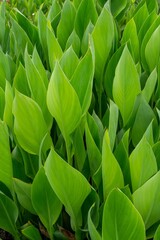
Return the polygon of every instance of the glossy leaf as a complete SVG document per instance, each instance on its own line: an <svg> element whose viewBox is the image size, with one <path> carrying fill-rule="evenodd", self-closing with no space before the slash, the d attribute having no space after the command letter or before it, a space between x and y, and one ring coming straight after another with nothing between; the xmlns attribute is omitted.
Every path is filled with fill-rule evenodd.
<svg viewBox="0 0 160 240"><path fill-rule="evenodd" d="M130 156L130 167L131 175L132 187L133 191L134 191L144 184L147 180L153 176L157 171L157 166L156 159L153 152L152 148L144 136L142 139L136 147L132 152Z"/></svg>
<svg viewBox="0 0 160 240"><path fill-rule="evenodd" d="M81 108L78 97L74 89L69 82L67 78L61 68L59 64L57 63L51 77L48 89L47 96L47 102L48 108L53 117L55 118L64 137L65 138L71 134L79 123L81 116Z"/></svg>
<svg viewBox="0 0 160 240"><path fill-rule="evenodd" d="M13 114L15 118L14 123L14 131L16 135L18 141L22 148L30 153L38 155L41 142L43 138L47 132L47 127L41 110L36 102L30 98L16 91L15 97L13 103Z"/></svg>
<svg viewBox="0 0 160 240"><path fill-rule="evenodd" d="M102 234L102 240L124 239L137 240L137 239L141 240L145 240L145 229L143 221L140 215L132 203L127 197L126 195L122 193L119 189L114 189L110 194L107 199L105 203L103 213Z"/></svg>
<svg viewBox="0 0 160 240"><path fill-rule="evenodd" d="M13 184L12 179L13 175L12 162L11 154L10 150L9 135L8 131L7 126L4 122L0 121L0 167L0 181L4 183L8 188L11 192L12 194L13 192Z"/></svg>
<svg viewBox="0 0 160 240"><path fill-rule="evenodd" d="M127 45L124 49L120 59L116 68L114 81L113 82L113 97L115 102L119 108L123 119L123 124L126 125L132 112L136 97L140 92L140 83L138 74L134 62L130 53L127 47ZM132 75L129 73L132 72ZM127 61L127 65L125 64Z"/></svg>
<svg viewBox="0 0 160 240"><path fill-rule="evenodd" d="M36 175L32 184L31 195L31 197L33 205L34 208L42 222L47 229L50 236L54 233L53 232L52 226L57 220L61 211L62 205L60 201L57 197L50 185L47 178L45 174L44 168L41 168Z"/></svg>
<svg viewBox="0 0 160 240"><path fill-rule="evenodd" d="M159 220L160 220L160 207L159 209L160 194L158 190L159 189L160 179L160 172L159 172L156 174L151 178L143 185L139 188L133 193L133 201L135 206L142 216L143 219L145 224L146 228L147 229Z"/></svg>
<svg viewBox="0 0 160 240"><path fill-rule="evenodd" d="M31 200L31 185L30 183L26 183L18 179L14 179L14 184L15 192L16 192L19 203L26 209L33 214L37 214L36 213L33 207Z"/></svg>
<svg viewBox="0 0 160 240"><path fill-rule="evenodd" d="M102 173L103 189L103 193L104 199L106 199L111 190L116 187L120 187L120 188L124 186L124 181L122 172L120 167L117 161L112 152L110 145L110 141L108 131L106 130L103 141L102 154Z"/></svg>
<svg viewBox="0 0 160 240"><path fill-rule="evenodd" d="M82 222L82 218L80 209L86 197L87 197L91 190L90 186L88 182L84 176L78 171L72 167L67 163L52 149L51 149L50 153L46 161L45 166L45 171L48 179L51 185L51 186L58 197L64 205L67 211L71 218L72 227L74 230L81 226Z"/></svg>
<svg viewBox="0 0 160 240"><path fill-rule="evenodd" d="M18 216L18 211L17 207L13 201L8 197L1 192L0 193L0 215L1 213L0 221L0 228L4 229L6 231L11 233L15 238L15 239L19 240L18 232L17 231L16 227L16 223Z"/></svg>

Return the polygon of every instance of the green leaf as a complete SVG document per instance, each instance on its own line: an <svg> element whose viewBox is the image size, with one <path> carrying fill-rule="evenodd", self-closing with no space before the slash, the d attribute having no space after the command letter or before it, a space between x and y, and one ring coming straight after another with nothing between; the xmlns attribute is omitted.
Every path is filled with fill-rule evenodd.
<svg viewBox="0 0 160 240"><path fill-rule="evenodd" d="M92 240L102 240L102 239L99 233L96 229L95 225L94 224L91 217L91 213L94 206L95 205L92 205L88 213L88 228L91 239Z"/></svg>
<svg viewBox="0 0 160 240"><path fill-rule="evenodd" d="M38 71L38 70L34 64L33 61L28 54L26 49L25 54L25 65L27 78L29 87L31 94L31 98L38 103L38 104L41 109L48 128L50 128L52 124L52 118L48 110L47 106L46 101L44 101L46 98L47 90L45 85L43 79Z"/></svg>
<svg viewBox="0 0 160 240"><path fill-rule="evenodd" d="M150 38L147 44L146 43L145 53L146 61L148 65L150 72L151 72L156 68L159 61L160 49L160 47L158 43L160 40L160 26L158 26L153 33Z"/></svg>
<svg viewBox="0 0 160 240"><path fill-rule="evenodd" d="M135 147L141 139L143 135L148 127L152 120L154 120L153 124L153 128L157 129L156 128L157 125L157 121L153 111L150 106L146 101L142 95L140 101L140 102L136 115L134 122L132 126L132 130L131 134L132 138L132 141ZM143 122L142 120L143 118Z"/></svg>
<svg viewBox="0 0 160 240"><path fill-rule="evenodd" d="M152 95L154 92L155 87L157 82L157 71L155 68L151 73L146 81L146 83L144 89L142 90L142 94L146 100L147 102L148 104L150 100Z"/></svg>
<svg viewBox="0 0 160 240"><path fill-rule="evenodd" d="M15 192L16 192L19 203L26 209L33 214L37 214L36 213L33 207L31 200L31 185L30 183L26 183L18 179L15 179L14 177L14 184Z"/></svg>
<svg viewBox="0 0 160 240"><path fill-rule="evenodd" d="M146 2L138 9L138 12L137 10L134 16L134 20L136 24L137 31L139 34L139 32L142 27L143 25L144 27L144 22L145 22L149 15L149 14Z"/></svg>
<svg viewBox="0 0 160 240"><path fill-rule="evenodd" d="M64 53L60 61L60 63L61 67L68 79L71 79L72 76L75 71L76 68L79 62L79 60L74 50L73 51L73 47L72 46L68 48Z"/></svg>
<svg viewBox="0 0 160 240"><path fill-rule="evenodd" d="M106 130L103 141L102 154L102 171L103 189L103 193L104 199L106 199L108 195L113 188L118 187L120 188L124 186L124 181L122 172L117 160L116 159L113 154L110 145L110 141L108 131Z"/></svg>
<svg viewBox="0 0 160 240"><path fill-rule="evenodd" d="M61 68L59 64L57 63L51 77L50 82L48 87L47 98L47 102L48 108L53 117L55 118L64 137L65 138L69 136L74 130L77 126L81 118L81 108L78 97L74 89L69 82L67 78Z"/></svg>
<svg viewBox="0 0 160 240"><path fill-rule="evenodd" d="M36 228L31 224L27 225L22 231L22 233L27 239L32 240L42 240L41 236L37 228Z"/></svg>
<svg viewBox="0 0 160 240"><path fill-rule="evenodd" d="M12 164L11 152L10 151L9 134L8 131L7 126L5 123L0 120L0 167L0 181L4 183L8 188L11 192L12 194L13 192L13 184L12 179L13 175Z"/></svg>
<svg viewBox="0 0 160 240"><path fill-rule="evenodd" d="M0 222L0 228L4 229L6 231L11 233L15 238L15 239L19 240L19 238L16 227L15 223L16 223L18 216L18 211L17 207L13 201L8 197L6 196L1 192L0 193L0 215L1 213Z"/></svg>
<svg viewBox="0 0 160 240"><path fill-rule="evenodd" d="M85 31L90 21L95 25L96 21L97 21L98 15L96 11L95 1L94 0L90 0L86 1L87 0L82 0L77 10L77 12L75 20L75 29L80 39L82 39Z"/></svg>
<svg viewBox="0 0 160 240"><path fill-rule="evenodd" d="M151 178L143 185L139 188L133 193L133 201L135 206L142 216L143 219L145 224L147 230L150 227L159 220L160 220L160 207L159 209L160 195L159 189L160 181L160 172L159 172Z"/></svg>
<svg viewBox="0 0 160 240"><path fill-rule="evenodd" d="M136 25L133 18L126 24L124 31L123 32L122 38L121 41L122 44L128 43L126 42L130 41L131 45L131 47L136 64L139 60L139 38L138 40Z"/></svg>
<svg viewBox="0 0 160 240"><path fill-rule="evenodd" d="M84 201L90 192L91 190L90 186L88 182L84 176L78 171L72 167L67 163L52 149L51 149L50 153L46 161L45 165L45 169L47 177L51 185L51 186L58 197L64 205L67 211L71 218L72 227L75 231L76 230L82 225L81 212L81 207Z"/></svg>
<svg viewBox="0 0 160 240"><path fill-rule="evenodd" d="M48 49L49 61L50 67L53 72L55 65L55 64L58 59L59 61L62 56L62 52L63 53L58 41L55 36L54 32L52 31L51 27L48 22L47 33L47 43Z"/></svg>
<svg viewBox="0 0 160 240"><path fill-rule="evenodd" d="M7 124L8 125L11 130L13 126L13 116L12 112L13 96L13 90L9 82L7 81L6 80L5 95L5 105L3 119Z"/></svg>
<svg viewBox="0 0 160 240"><path fill-rule="evenodd" d="M63 49L65 49L66 43L69 37L72 32L73 31L75 18L76 12L72 2L70 0L66 0L64 3L63 7L61 11L61 16L60 21L57 28L57 35L58 41Z"/></svg>
<svg viewBox="0 0 160 240"><path fill-rule="evenodd" d="M27 79L26 73L25 69L21 63L20 63L18 67L17 71L14 77L13 86L13 88L17 89L18 91L27 96L30 96L30 92Z"/></svg>
<svg viewBox="0 0 160 240"><path fill-rule="evenodd" d="M113 97L115 102L119 108L123 119L123 121L124 127L128 121L132 111L136 98L136 97L140 92L140 83L138 74L136 68L135 64L129 51L127 45L124 49L120 59L116 68L114 81L113 82ZM127 61L127 66L126 64Z"/></svg>
<svg viewBox="0 0 160 240"><path fill-rule="evenodd" d="M159 225L156 231L154 236L154 240L159 240L160 238L160 225Z"/></svg>
<svg viewBox="0 0 160 240"><path fill-rule="evenodd" d="M70 47L71 45L73 48L73 49L77 55L78 56L79 56L81 45L80 39L79 38L75 30L76 29L74 29L68 39L66 45L66 49Z"/></svg>
<svg viewBox="0 0 160 240"><path fill-rule="evenodd" d="M118 114L119 116L118 108L114 102L110 100L110 107L109 122L109 131L110 143L111 149L112 151L115 143L116 137L116 133L118 125Z"/></svg>
<svg viewBox="0 0 160 240"><path fill-rule="evenodd" d="M90 36L93 31L94 27L94 26L91 21L90 21L84 32L81 45L81 49L82 55L85 55L89 47L90 41L89 43L90 39Z"/></svg>
<svg viewBox="0 0 160 240"><path fill-rule="evenodd" d="M34 208L42 222L47 229L50 236L51 237L53 233L52 230L53 232L52 226L57 220L61 211L62 205L60 201L57 197L50 185L47 178L45 174L44 168L41 168L36 175L32 184L31 195L32 203Z"/></svg>
<svg viewBox="0 0 160 240"><path fill-rule="evenodd" d="M112 48L114 39L114 23L113 18L110 12L104 7L97 21L94 29L92 35L94 44L95 52L95 73L97 88L101 91L100 81L101 81L103 74L105 65L108 58L110 52Z"/></svg>
<svg viewBox="0 0 160 240"><path fill-rule="evenodd" d="M15 118L14 121L14 131L18 141L22 148L26 151L32 154L39 154L39 150L41 142L43 138L47 132L47 127L41 110L36 102L30 98L16 91L15 96L13 103L13 114Z"/></svg>
<svg viewBox="0 0 160 240"><path fill-rule="evenodd" d="M144 136L142 139L136 147L132 152L130 156L130 170L131 174L132 188L133 192L141 186L150 178L157 172L157 166L156 159L153 152L152 148Z"/></svg>
<svg viewBox="0 0 160 240"><path fill-rule="evenodd" d="M82 114L85 114L87 111L90 105L92 96L92 90L94 71L94 66L92 54L90 49L88 49L87 53L79 63L71 79L71 83L75 90L79 98L80 103L82 108Z"/></svg>
<svg viewBox="0 0 160 240"><path fill-rule="evenodd" d="M5 104L5 95L4 91L0 86L0 117L1 121L3 119Z"/></svg>
<svg viewBox="0 0 160 240"><path fill-rule="evenodd" d="M143 221L140 215L132 203L125 194L124 194L118 189L114 189L110 194L107 199L105 203L103 213L102 234L102 240L107 240L120 239L129 240L127 239L134 240L145 240L145 229Z"/></svg>
<svg viewBox="0 0 160 240"><path fill-rule="evenodd" d="M124 10L127 4L127 0L121 0L123 1L115 0L109 0L109 2L111 10L112 13L115 18Z"/></svg>

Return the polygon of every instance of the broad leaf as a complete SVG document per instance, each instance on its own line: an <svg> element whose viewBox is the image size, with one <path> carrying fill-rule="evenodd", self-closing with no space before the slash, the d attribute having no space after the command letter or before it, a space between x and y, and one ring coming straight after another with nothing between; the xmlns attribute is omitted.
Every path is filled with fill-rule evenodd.
<svg viewBox="0 0 160 240"><path fill-rule="evenodd" d="M156 69L154 69L149 76L146 82L144 89L142 90L142 94L146 100L148 104L150 100L155 88L157 81L157 73Z"/></svg>
<svg viewBox="0 0 160 240"><path fill-rule="evenodd" d="M127 47L127 45L124 49L120 59L116 68L114 81L113 82L113 97L115 102L119 108L123 119L123 124L126 125L132 112L136 97L140 92L140 83L138 74L134 62L130 53ZM127 66L126 64L127 61Z"/></svg>
<svg viewBox="0 0 160 240"><path fill-rule="evenodd" d="M116 159L113 154L110 145L110 141L108 131L106 130L103 141L102 156L102 173L103 189L103 193L104 199L106 199L111 190L116 187L120 187L120 188L124 186L124 181L122 172L117 160Z"/></svg>
<svg viewBox="0 0 160 240"><path fill-rule="evenodd" d="M30 153L38 155L41 142L43 138L47 132L47 128L42 112L40 108L36 102L30 98L16 91L14 100L13 105L13 113L15 118L14 121L14 131L18 141L22 148Z"/></svg>
<svg viewBox="0 0 160 240"><path fill-rule="evenodd" d="M0 181L4 183L8 188L11 192L12 194L13 190L13 185L12 178L13 176L12 161L10 149L9 136L8 130L6 125L4 122L0 121Z"/></svg>
<svg viewBox="0 0 160 240"><path fill-rule="evenodd" d="M90 186L88 182L84 176L78 171L72 167L67 163L52 149L51 149L50 153L46 161L45 165L45 169L47 177L51 185L51 186L58 197L64 205L67 211L71 218L72 228L76 231L82 224L81 207L84 201L90 192L91 190Z"/></svg>
<svg viewBox="0 0 160 240"><path fill-rule="evenodd" d="M0 228L4 229L5 231L9 232L14 236L16 240L20 240L19 239L18 233L16 227L16 223L18 216L18 211L17 207L13 201L2 193L0 191L0 224Z"/></svg>
<svg viewBox="0 0 160 240"><path fill-rule="evenodd" d="M105 203L103 213L102 234L102 240L124 239L126 240L130 239L131 240L145 240L145 229L143 221L140 215L132 203L125 194L124 194L118 189L114 189L110 194L107 199Z"/></svg>
<svg viewBox="0 0 160 240"><path fill-rule="evenodd" d="M160 238L160 225L159 225L156 231L154 236L154 240L159 240Z"/></svg>
<svg viewBox="0 0 160 240"><path fill-rule="evenodd" d="M147 180L153 176L157 171L157 166L156 159L153 152L152 148L144 136L142 139L133 151L130 156L130 169L131 173L132 189L134 191L144 184Z"/></svg>
<svg viewBox="0 0 160 240"><path fill-rule="evenodd" d="M61 12L61 16L60 21L57 28L57 37L60 44L63 50L64 48L65 50L66 43L69 37L72 32L74 27L74 23L76 12L72 2L70 0L66 0L64 3L63 8Z"/></svg>
<svg viewBox="0 0 160 240"><path fill-rule="evenodd" d="M82 113L85 114L90 106L92 94L92 90L94 71L94 67L92 54L90 49L88 49L87 53L79 63L71 79L71 83L75 90L79 98L80 103L82 108Z"/></svg>
<svg viewBox="0 0 160 240"><path fill-rule="evenodd" d="M79 60L74 50L73 51L73 47L72 46L68 48L64 53L60 61L61 68L62 68L64 72L68 79L71 79L72 76L75 71L76 68L79 62Z"/></svg>
<svg viewBox="0 0 160 240"><path fill-rule="evenodd" d="M16 192L19 203L27 210L33 214L37 214L36 213L33 207L31 200L31 185L30 183L26 183L18 179L14 179L14 184L15 192Z"/></svg>
<svg viewBox="0 0 160 240"><path fill-rule="evenodd" d="M127 4L127 0L121 0L123 1L115 0L109 0L109 4L110 4L111 11L114 17L117 17L125 8Z"/></svg>
<svg viewBox="0 0 160 240"><path fill-rule="evenodd" d="M23 229L22 228L22 233L27 239L32 240L42 240L41 236L37 228L33 227L35 226L30 224L28 225Z"/></svg>
<svg viewBox="0 0 160 240"><path fill-rule="evenodd" d="M94 0L90 0L86 1L87 0L82 0L77 10L77 12L75 20L75 29L80 39L82 39L83 36L88 24L91 21L95 26L96 21L98 17L98 15L96 11L95 1Z"/></svg>
<svg viewBox="0 0 160 240"><path fill-rule="evenodd" d="M56 120L63 135L65 139L72 133L77 126L80 120L81 116L81 108L78 97L74 89L69 82L67 78L61 68L59 64L57 63L51 77L48 89L47 96L47 103L49 111Z"/></svg>
<svg viewBox="0 0 160 240"><path fill-rule="evenodd" d="M12 112L13 96L13 90L9 82L7 81L6 80L5 95L5 105L3 119L7 124L8 125L11 130L13 126L13 116Z"/></svg>
<svg viewBox="0 0 160 240"><path fill-rule="evenodd" d="M81 44L80 40L75 30L73 30L67 41L66 45L66 49L70 47L71 45L73 48L73 49L77 55L78 56L79 56Z"/></svg>
<svg viewBox="0 0 160 240"><path fill-rule="evenodd" d="M114 32L114 21L112 16L110 12L104 7L97 21L94 29L92 35L94 44L95 52L95 74L96 80L97 90L101 92L101 83L105 65L113 45L114 37L115 33Z"/></svg>
<svg viewBox="0 0 160 240"><path fill-rule="evenodd" d="M60 201L57 197L50 185L47 178L45 174L44 168L41 168L36 175L32 184L31 195L32 203L34 208L42 222L47 229L50 236L51 237L53 233L52 225L57 221L57 217L58 218L61 211L62 205Z"/></svg>
<svg viewBox="0 0 160 240"><path fill-rule="evenodd" d="M160 194L159 190L160 180L160 172L159 172L151 178L143 185L139 188L133 193L133 201L135 206L142 216L143 219L145 224L147 230L150 227L159 220L160 220L160 210L159 206L160 200Z"/></svg>

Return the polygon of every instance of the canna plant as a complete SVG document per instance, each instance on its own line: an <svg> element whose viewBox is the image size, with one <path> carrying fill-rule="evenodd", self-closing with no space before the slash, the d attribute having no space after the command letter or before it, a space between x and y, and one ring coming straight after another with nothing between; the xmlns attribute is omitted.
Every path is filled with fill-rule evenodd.
<svg viewBox="0 0 160 240"><path fill-rule="evenodd" d="M71 0L31 1L0 1L0 163L0 238L6 233L10 233L10 239L18 240L22 239L39 240L45 239L84 240L111 240L115 239L132 240L160 239L160 136L159 130L160 118L160 48L159 44L160 34L160 25L159 4L158 0L122 0Z"/></svg>

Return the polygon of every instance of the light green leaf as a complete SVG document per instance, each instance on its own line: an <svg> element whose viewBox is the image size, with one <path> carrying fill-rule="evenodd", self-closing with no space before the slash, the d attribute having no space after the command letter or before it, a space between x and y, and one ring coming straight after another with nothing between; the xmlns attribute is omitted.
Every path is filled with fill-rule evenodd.
<svg viewBox="0 0 160 240"><path fill-rule="evenodd" d="M36 228L31 224L27 225L22 231L22 233L27 239L32 240L42 240L41 236L37 228Z"/></svg>
<svg viewBox="0 0 160 240"><path fill-rule="evenodd" d="M12 178L13 176L12 163L11 153L10 150L9 135L8 131L7 126L5 123L0 120L0 181L4 183L8 188L11 192L12 194L13 192L13 185Z"/></svg>
<svg viewBox="0 0 160 240"><path fill-rule="evenodd" d="M128 42L129 40L131 44L131 47L136 64L139 60L139 42L138 38L137 33L136 25L133 18L126 24L122 37L121 42L123 44L124 44Z"/></svg>
<svg viewBox="0 0 160 240"><path fill-rule="evenodd" d="M146 2L144 2L144 3L136 12L134 16L134 20L136 24L137 32L139 32L147 18L148 18L149 14Z"/></svg>
<svg viewBox="0 0 160 240"><path fill-rule="evenodd" d="M28 54L26 49L25 54L25 64L26 72L29 88L30 88L31 96L32 99L37 102L42 111L44 118L49 129L51 127L52 123L52 118L48 110L47 105L45 100L46 98L47 90L45 85L43 79L38 71L38 70L34 64L33 61Z"/></svg>
<svg viewBox="0 0 160 240"><path fill-rule="evenodd" d="M52 236L53 232L52 226L57 220L61 211L62 205L60 201L57 197L50 185L47 178L45 174L44 168L41 168L36 175L32 184L31 195L32 203L34 208L41 220L44 225L47 229L49 234L50 234L50 238Z"/></svg>
<svg viewBox="0 0 160 240"><path fill-rule="evenodd" d="M26 209L33 214L37 214L36 213L33 207L31 200L31 184L29 183L24 182L18 179L14 178L14 184L15 192L16 192L19 203Z"/></svg>
<svg viewBox="0 0 160 240"><path fill-rule="evenodd" d="M158 26L153 33L150 38L147 44L146 43L145 53L146 61L149 67L150 72L151 72L156 68L159 61L160 49L160 47L158 43L160 40L160 26Z"/></svg>
<svg viewBox="0 0 160 240"><path fill-rule="evenodd" d="M74 29L68 39L66 45L66 49L68 49L71 45L73 48L73 49L77 55L78 56L79 56L81 45L80 39L79 38L75 30L76 29Z"/></svg>
<svg viewBox="0 0 160 240"><path fill-rule="evenodd" d="M76 230L82 225L81 207L84 201L90 192L91 190L90 186L88 182L84 176L78 171L72 167L67 163L52 149L51 149L50 153L46 161L45 165L45 169L47 177L51 185L51 186L58 197L64 205L67 211L71 218L72 227L75 231Z"/></svg>
<svg viewBox="0 0 160 240"><path fill-rule="evenodd" d="M56 38L54 33L51 28L51 24L50 26L48 22L47 33L47 41L49 62L51 70L53 71L53 70L55 66L55 62L61 58L62 57L62 53L63 53L61 48L59 44L57 39Z"/></svg>
<svg viewBox="0 0 160 240"><path fill-rule="evenodd" d="M147 230L150 227L159 220L160 220L160 210L159 206L160 198L160 193L159 189L160 181L160 170L158 173L151 178L143 185L139 188L133 193L133 201L135 206L142 216L143 219L145 224Z"/></svg>
<svg viewBox="0 0 160 240"><path fill-rule="evenodd" d="M112 151L115 143L116 137L116 133L118 125L118 117L119 115L118 108L114 102L110 100L110 107L109 122L109 130L108 130L109 132L110 142L111 149Z"/></svg>
<svg viewBox="0 0 160 240"><path fill-rule="evenodd" d="M136 68L135 64L129 51L127 45L124 49L120 59L116 68L114 81L113 82L113 97L115 102L119 108L123 119L123 124L126 125L132 112L136 97L140 92L140 82L138 74ZM127 61L127 66L126 64Z"/></svg>
<svg viewBox="0 0 160 240"><path fill-rule="evenodd" d="M94 23L94 26L98 17L98 15L96 11L95 1L94 0L90 0L86 1L87 0L82 0L77 10L77 12L75 20L75 29L80 39L82 39L85 31L89 22L91 21L93 25Z"/></svg>
<svg viewBox="0 0 160 240"><path fill-rule="evenodd" d="M51 77L48 89L47 96L47 102L48 108L53 117L55 118L64 137L65 138L69 136L74 130L77 126L81 118L81 108L78 97L74 89L69 82L67 78L61 68L59 64L57 63Z"/></svg>
<svg viewBox="0 0 160 240"><path fill-rule="evenodd" d="M109 0L109 4L110 4L111 11L114 17L117 17L125 8L127 4L127 0L121 0L123 1L115 0Z"/></svg>
<svg viewBox="0 0 160 240"><path fill-rule="evenodd" d="M92 240L102 240L102 239L93 222L91 217L91 213L94 206L95 205L92 205L88 213L88 228L91 239Z"/></svg>
<svg viewBox="0 0 160 240"><path fill-rule="evenodd" d="M61 16L60 21L57 28L57 35L58 41L63 49L65 49L66 43L68 39L68 38L72 32L73 31L75 18L76 12L72 2L70 0L66 0L64 3L63 7L61 11Z"/></svg>
<svg viewBox="0 0 160 240"><path fill-rule="evenodd" d="M146 100L148 104L150 100L155 88L157 81L157 71L155 68L151 73L146 81L146 83L144 89L142 90L142 94Z"/></svg>
<svg viewBox="0 0 160 240"><path fill-rule="evenodd" d="M124 194L118 189L114 189L110 194L107 199L105 203L103 212L102 233L102 240L124 239L125 240L145 240L145 229L143 221L140 215L132 203L125 194Z"/></svg>
<svg viewBox="0 0 160 240"><path fill-rule="evenodd" d="M73 51L73 47L72 46L68 48L64 53L60 61L61 68L62 68L64 72L68 79L71 79L72 76L75 71L76 68L79 62L79 60L74 50Z"/></svg>
<svg viewBox="0 0 160 240"><path fill-rule="evenodd" d="M107 129L104 135L102 151L102 173L103 189L103 193L104 199L106 199L108 195L113 188L118 187L120 188L124 186L124 181L122 172L117 160L116 159L113 154L110 145L110 141L108 132Z"/></svg>
<svg viewBox="0 0 160 240"><path fill-rule="evenodd" d="M89 42L91 33L93 32L94 26L91 21L90 21L87 27L86 26L86 30L84 32L81 45L81 49L82 55L85 55L89 47L90 42L89 44Z"/></svg>
<svg viewBox="0 0 160 240"><path fill-rule="evenodd" d="M130 156L130 170L131 174L132 188L133 192L141 186L150 178L157 172L157 166L156 159L153 152L152 148L144 136L142 139L136 147L132 152Z"/></svg>
<svg viewBox="0 0 160 240"><path fill-rule="evenodd" d="M90 105L92 96L92 90L94 71L94 66L92 54L90 49L88 49L87 53L79 63L71 79L71 83L75 90L79 98L80 103L82 108L82 114L85 114L87 111Z"/></svg>
<svg viewBox="0 0 160 240"><path fill-rule="evenodd" d="M18 141L22 148L26 151L33 154L39 154L39 150L41 142L43 138L47 132L47 128L42 112L40 108L36 102L30 98L16 91L15 96L13 103L13 114L15 118L14 121L14 131Z"/></svg>
<svg viewBox="0 0 160 240"><path fill-rule="evenodd" d="M102 90L100 89L99 88L100 82L103 75L104 68L108 57L113 45L114 37L114 21L112 16L110 12L104 7L97 21L94 29L92 35L94 44L95 52L95 71L96 83L98 87L98 90Z"/></svg>
<svg viewBox="0 0 160 240"><path fill-rule="evenodd" d="M15 223L16 223L18 216L18 211L17 207L13 201L8 197L6 196L1 192L0 193L0 224L0 228L4 229L5 231L9 232L14 236L16 240L19 240L18 234Z"/></svg>
<svg viewBox="0 0 160 240"><path fill-rule="evenodd" d="M5 95L4 91L0 86L0 117L1 121L3 119L5 104Z"/></svg>

